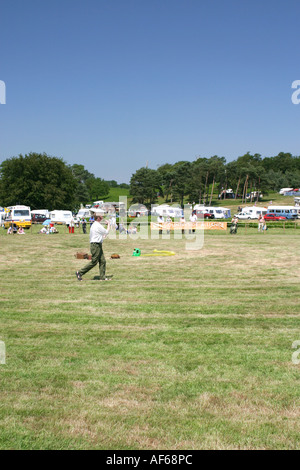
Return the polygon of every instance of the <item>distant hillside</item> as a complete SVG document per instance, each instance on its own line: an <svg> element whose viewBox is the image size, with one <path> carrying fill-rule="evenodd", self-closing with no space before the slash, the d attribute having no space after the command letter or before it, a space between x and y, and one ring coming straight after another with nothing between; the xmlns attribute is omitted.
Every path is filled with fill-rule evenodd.
<svg viewBox="0 0 300 470"><path fill-rule="evenodd" d="M118 187L111 187L108 196L102 199L106 202L113 202L118 201L120 196L127 196L128 200L130 200L133 198L131 197L130 196L129 189L122 188Z"/></svg>

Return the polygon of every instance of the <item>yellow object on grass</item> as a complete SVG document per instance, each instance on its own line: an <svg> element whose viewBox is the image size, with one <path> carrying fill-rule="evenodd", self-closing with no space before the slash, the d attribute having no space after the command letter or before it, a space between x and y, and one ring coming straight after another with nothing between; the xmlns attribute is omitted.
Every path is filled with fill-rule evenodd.
<svg viewBox="0 0 300 470"><path fill-rule="evenodd" d="M140 256L172 256L176 254L176 253L172 251L163 250L159 250L153 249L154 253L150 254L143 254Z"/></svg>

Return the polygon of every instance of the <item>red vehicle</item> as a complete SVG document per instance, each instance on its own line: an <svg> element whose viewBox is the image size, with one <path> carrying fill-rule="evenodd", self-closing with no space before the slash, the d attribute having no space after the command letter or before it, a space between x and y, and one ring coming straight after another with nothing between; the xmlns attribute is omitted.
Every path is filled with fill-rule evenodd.
<svg viewBox="0 0 300 470"><path fill-rule="evenodd" d="M286 220L286 217L282 216L278 216L272 213L267 213L266 215L265 213L264 219L267 221L279 221Z"/></svg>
<svg viewBox="0 0 300 470"><path fill-rule="evenodd" d="M48 216L47 218L44 214L32 214L32 222L33 224L38 223L42 223L46 220L47 220Z"/></svg>
<svg viewBox="0 0 300 470"><path fill-rule="evenodd" d="M204 213L200 211L196 211L197 218L200 219L214 219L214 214L208 213Z"/></svg>

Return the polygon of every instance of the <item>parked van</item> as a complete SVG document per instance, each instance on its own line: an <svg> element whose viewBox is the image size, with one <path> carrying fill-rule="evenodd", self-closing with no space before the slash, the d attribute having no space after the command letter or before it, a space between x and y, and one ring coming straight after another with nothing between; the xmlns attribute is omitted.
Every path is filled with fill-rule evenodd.
<svg viewBox="0 0 300 470"><path fill-rule="evenodd" d="M242 209L240 213L236 214L236 217L240 219L258 219L261 214L264 215L268 212L268 209L264 207L252 206L250 207L245 207Z"/></svg>
<svg viewBox="0 0 300 470"><path fill-rule="evenodd" d="M18 227L22 227L28 229L31 227L31 212L30 207L22 205L15 205L17 206L13 206L7 207L7 212L4 224L4 226L6 229L13 224L14 224Z"/></svg>
<svg viewBox="0 0 300 470"><path fill-rule="evenodd" d="M268 213L286 217L286 219L294 219L298 218L298 212L299 208L294 206L276 206L272 205L268 207Z"/></svg>
<svg viewBox="0 0 300 470"><path fill-rule="evenodd" d="M59 224L64 224L69 225L73 217L72 212L67 210L55 210L51 212L50 213L50 218L52 223Z"/></svg>
<svg viewBox="0 0 300 470"><path fill-rule="evenodd" d="M46 209L39 209L37 210L32 210L31 213L32 215L36 214L43 215L47 218L50 218L50 215L48 210Z"/></svg>

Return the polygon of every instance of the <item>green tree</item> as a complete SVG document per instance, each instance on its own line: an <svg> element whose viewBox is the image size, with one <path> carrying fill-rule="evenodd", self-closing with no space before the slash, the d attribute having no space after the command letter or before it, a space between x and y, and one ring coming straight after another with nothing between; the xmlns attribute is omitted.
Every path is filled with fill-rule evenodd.
<svg viewBox="0 0 300 470"><path fill-rule="evenodd" d="M108 180L104 181L109 185L109 187L115 188L119 186L118 185L117 181L113 180Z"/></svg>
<svg viewBox="0 0 300 470"><path fill-rule="evenodd" d="M70 167L73 175L76 180L77 184L76 188L75 197L76 202L75 203L76 207L79 208L81 204L86 205L91 199L89 189L87 185L87 181L92 178L95 178L94 175L85 169L84 165L79 164L75 164Z"/></svg>
<svg viewBox="0 0 300 470"><path fill-rule="evenodd" d="M172 191L173 187L172 187L175 180L175 173L173 165L171 164L166 163L158 167L157 171L160 176L161 182L161 196L165 196L167 203L170 200L173 202ZM169 198L170 195L170 199Z"/></svg>
<svg viewBox="0 0 300 470"><path fill-rule="evenodd" d="M133 197L133 203L147 204L149 205L154 204L157 198L157 193L161 191L161 178L158 172L155 170L143 167L136 171L132 176L130 182L130 193Z"/></svg>
<svg viewBox="0 0 300 470"><path fill-rule="evenodd" d="M86 183L89 191L90 201L95 201L100 199L104 199L109 194L110 190L110 188L107 182L100 178L89 178Z"/></svg>
<svg viewBox="0 0 300 470"><path fill-rule="evenodd" d="M62 159L55 157L51 157L46 154L30 153L24 156L20 154L18 157L13 157L2 162L0 166L0 200L2 205L7 206L18 204L28 205L33 209L37 209L46 208L50 210L57 209L66 209L73 210L74 206L76 188L77 184L71 170Z"/></svg>
<svg viewBox="0 0 300 470"><path fill-rule="evenodd" d="M174 166L174 177L173 192L176 199L180 204L183 208L184 201L184 197L189 194L189 189L192 172L191 173L192 167L192 163L185 161L179 161Z"/></svg>

